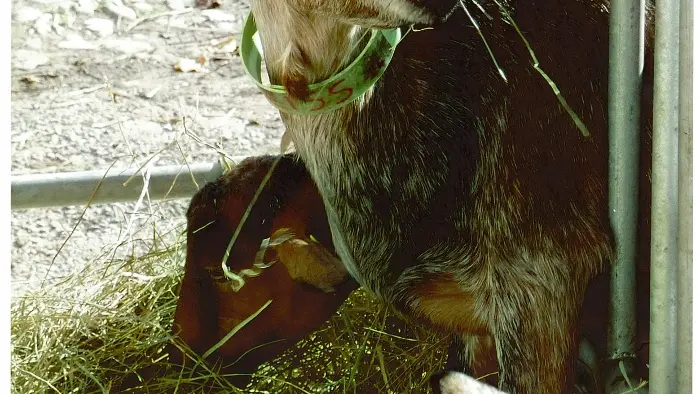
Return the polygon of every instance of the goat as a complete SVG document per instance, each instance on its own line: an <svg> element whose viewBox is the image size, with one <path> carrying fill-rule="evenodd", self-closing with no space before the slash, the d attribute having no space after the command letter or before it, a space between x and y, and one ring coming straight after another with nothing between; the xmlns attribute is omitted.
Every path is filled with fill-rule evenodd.
<svg viewBox="0 0 700 394"><path fill-rule="evenodd" d="M587 285L614 259L614 242L608 218L607 159L608 4L603 0L540 1L508 0L471 7L471 13L456 11L461 2L454 0L251 0L251 10L258 29L270 83L284 87L287 105L265 91L271 102L280 108L282 120L306 169L317 186L325 207L336 252L354 280L406 316L429 322L434 328L455 334L461 340L460 365L466 372L474 369L492 342L499 362L499 389L513 393L571 393L574 385L573 370L579 336L578 321ZM387 64L380 58L370 59L365 78L382 77L355 98L351 85L331 109L319 94L338 95L342 90L330 79L359 56L375 30L410 27ZM539 57L539 65L557 85L567 105L554 94L546 79L532 65L532 52ZM645 105L645 126L651 121L650 107ZM649 82L651 69L647 67L644 78Z"/></svg>
<svg viewBox="0 0 700 394"><path fill-rule="evenodd" d="M338 261L335 271L332 243L323 204L314 185L302 164L291 155L248 158L214 182L209 183L196 193L187 212L187 258L173 325L173 334L194 352L207 355L207 362L223 366L222 371L231 375L230 382L244 388L259 365L273 358L328 320L357 286ZM234 272L252 268L262 240L282 229L290 230L298 241L295 247L303 253L308 252L302 240L312 235L321 246L322 258L302 258L284 261L282 254L290 255L288 242L279 245L277 259L282 261L266 268L259 277L246 278L247 283L235 291L222 271L221 264L228 245L257 189L278 159L278 163L240 230L228 257L227 264ZM209 355L207 351L239 324L257 312L269 300L274 301L250 323L244 326L230 339ZM172 363L181 364L187 361L185 354L174 345L169 351Z"/></svg>

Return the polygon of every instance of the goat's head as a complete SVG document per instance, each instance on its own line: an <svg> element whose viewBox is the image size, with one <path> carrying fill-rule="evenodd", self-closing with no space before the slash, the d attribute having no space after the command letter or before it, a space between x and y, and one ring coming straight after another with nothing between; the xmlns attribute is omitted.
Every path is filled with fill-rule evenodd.
<svg viewBox="0 0 700 394"><path fill-rule="evenodd" d="M194 196L188 212L187 260L173 327L174 334L196 353L205 355L208 362L223 365L225 374L233 374L232 383L243 388L259 365L275 357L327 321L357 285L348 276L341 263L327 251L313 242L301 242L313 234L321 245L333 250L323 203L313 183L301 164L289 157L283 157L250 212L230 251L226 265L235 273L252 268L262 240L280 229L289 229L299 238L297 243L277 250L277 263L264 269L258 277L246 278L244 286L233 288L223 272L221 263L229 242L246 211L253 195L272 165L274 157L248 158L220 179L207 185ZM212 351L217 343L259 310L263 310L219 347ZM180 350L173 348L170 353L174 363L188 362ZM273 302L263 307L269 299Z"/></svg>
<svg viewBox="0 0 700 394"><path fill-rule="evenodd" d="M267 69L272 83L285 86L291 95L302 100L309 96L308 85L327 78L335 73L347 63L356 53L360 42L366 29L391 28L416 24L434 24L442 21L453 11L457 4L457 0L253 0L251 5L261 37Z"/></svg>

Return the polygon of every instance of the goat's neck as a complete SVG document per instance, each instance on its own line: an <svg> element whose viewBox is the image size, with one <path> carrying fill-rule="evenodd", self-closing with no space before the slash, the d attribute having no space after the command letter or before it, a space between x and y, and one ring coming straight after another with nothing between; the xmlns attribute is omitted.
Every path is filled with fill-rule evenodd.
<svg viewBox="0 0 700 394"><path fill-rule="evenodd" d="M296 27L304 31L298 34L304 34L303 39L298 39L291 45L295 45L304 53L303 63L295 66L303 68L307 83L311 84L322 81L341 71L354 60L361 51L368 40L371 31L359 27L337 23L320 28L311 26L323 25L317 22L310 22L308 30L302 26ZM296 65L287 64L292 68Z"/></svg>
<svg viewBox="0 0 700 394"><path fill-rule="evenodd" d="M304 31L295 33L295 37L303 37L291 43L290 47L295 46L305 54L304 64L298 66L303 68L303 72L295 74L305 86L322 81L339 72L350 64L362 50L368 41L371 31L357 26L342 25L337 23L326 25L317 21L312 21L308 24L315 27L307 29L303 23L293 27ZM351 127L350 122L357 119L365 103L372 94L372 88L356 101L329 113L314 115L303 115L283 114L282 118L295 144L304 156L304 145L312 144L318 144L320 139L330 144L343 141L348 142L346 133ZM292 94L294 86L288 86L289 79L283 75L294 74L296 69L293 63L296 59L289 59L283 70L278 70L278 80L286 85ZM299 78L299 74L303 74L303 78ZM311 145L308 149L314 149Z"/></svg>
<svg viewBox="0 0 700 394"><path fill-rule="evenodd" d="M263 41L268 72L272 83L285 86L292 96L302 99L307 99L309 85L324 80L340 71L353 60L366 41L366 30L314 13L302 12L279 1L272 10L266 9L260 10L261 17L258 26ZM287 14L288 18L280 20L273 15Z"/></svg>

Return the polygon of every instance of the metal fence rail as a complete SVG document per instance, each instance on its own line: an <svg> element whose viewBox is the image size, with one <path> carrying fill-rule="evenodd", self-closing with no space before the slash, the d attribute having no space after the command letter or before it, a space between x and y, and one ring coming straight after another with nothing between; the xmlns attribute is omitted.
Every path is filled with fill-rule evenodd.
<svg viewBox="0 0 700 394"><path fill-rule="evenodd" d="M639 212L638 207L641 113L641 93L644 51L644 0L612 0L611 5L608 118L609 140L609 215L616 242L616 261L611 265L610 286L610 315L607 359L614 361L622 361L628 373L632 372L636 346L635 337L637 323L636 308L637 225ZM612 370L606 372L610 385L607 389L609 394L617 394L629 390L616 363L610 363Z"/></svg>
<svg viewBox="0 0 700 394"><path fill-rule="evenodd" d="M679 393L692 393L692 332L693 310L692 306L693 264L693 209L692 205L693 173L692 169L693 157L693 104L692 100L693 90L693 0L681 0L680 9L680 44L679 49L680 63L679 77L680 81L679 102L679 202L679 238L678 242L679 252L678 281L678 335L677 340L678 352L677 361L678 365L677 380Z"/></svg>
<svg viewBox="0 0 700 394"><path fill-rule="evenodd" d="M651 325L650 330L649 392L653 394L690 392L690 381L679 377L687 375L689 353L679 349L679 345L684 345L682 338L690 339L689 327L680 326L685 317L678 314L682 310L686 313L693 313L686 307L690 293L684 288L691 283L685 278L680 278L681 257L679 253L679 241L684 238L688 228L681 228L680 209L688 210L689 196L679 194L679 182L691 182L687 166L679 168L680 156L686 156L681 160L686 161L691 152L679 152L679 147L685 146L688 140L680 132L681 110L690 111L689 106L680 102L681 85L691 84L690 80L681 80L681 0L656 0L656 7L653 144L652 159L652 186L650 300ZM684 2L684 20L692 24L692 4ZM686 28L683 33L687 35L691 32ZM682 75L689 79L688 71Z"/></svg>
<svg viewBox="0 0 700 394"><path fill-rule="evenodd" d="M120 169L44 174L20 175L11 177L11 209L41 208L93 204L99 204L134 201L140 197L146 184L150 199L155 200L185 198L192 196L205 182L214 180L224 172L222 166L219 162L155 167ZM235 163L243 158L234 158Z"/></svg>

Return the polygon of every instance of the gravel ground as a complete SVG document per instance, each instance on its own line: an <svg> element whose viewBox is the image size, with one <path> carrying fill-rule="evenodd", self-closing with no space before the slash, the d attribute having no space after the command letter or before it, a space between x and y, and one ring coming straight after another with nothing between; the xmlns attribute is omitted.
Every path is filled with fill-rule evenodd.
<svg viewBox="0 0 700 394"><path fill-rule="evenodd" d="M63 172L139 166L157 154L155 165L216 161L218 147L232 157L277 152L283 127L278 114L247 79L236 52L236 43L248 6L247 1L227 0L217 9L198 9L191 0L13 0L12 27L11 130L12 174ZM126 240L139 240L117 248L116 257L142 252L153 246L154 230L164 242L172 242L175 234L183 229L187 200L148 203L136 208L135 203L91 206L80 221L84 206L12 211L11 220L12 246L11 264L13 296L38 285L44 277L60 277L95 261L99 255Z"/></svg>

